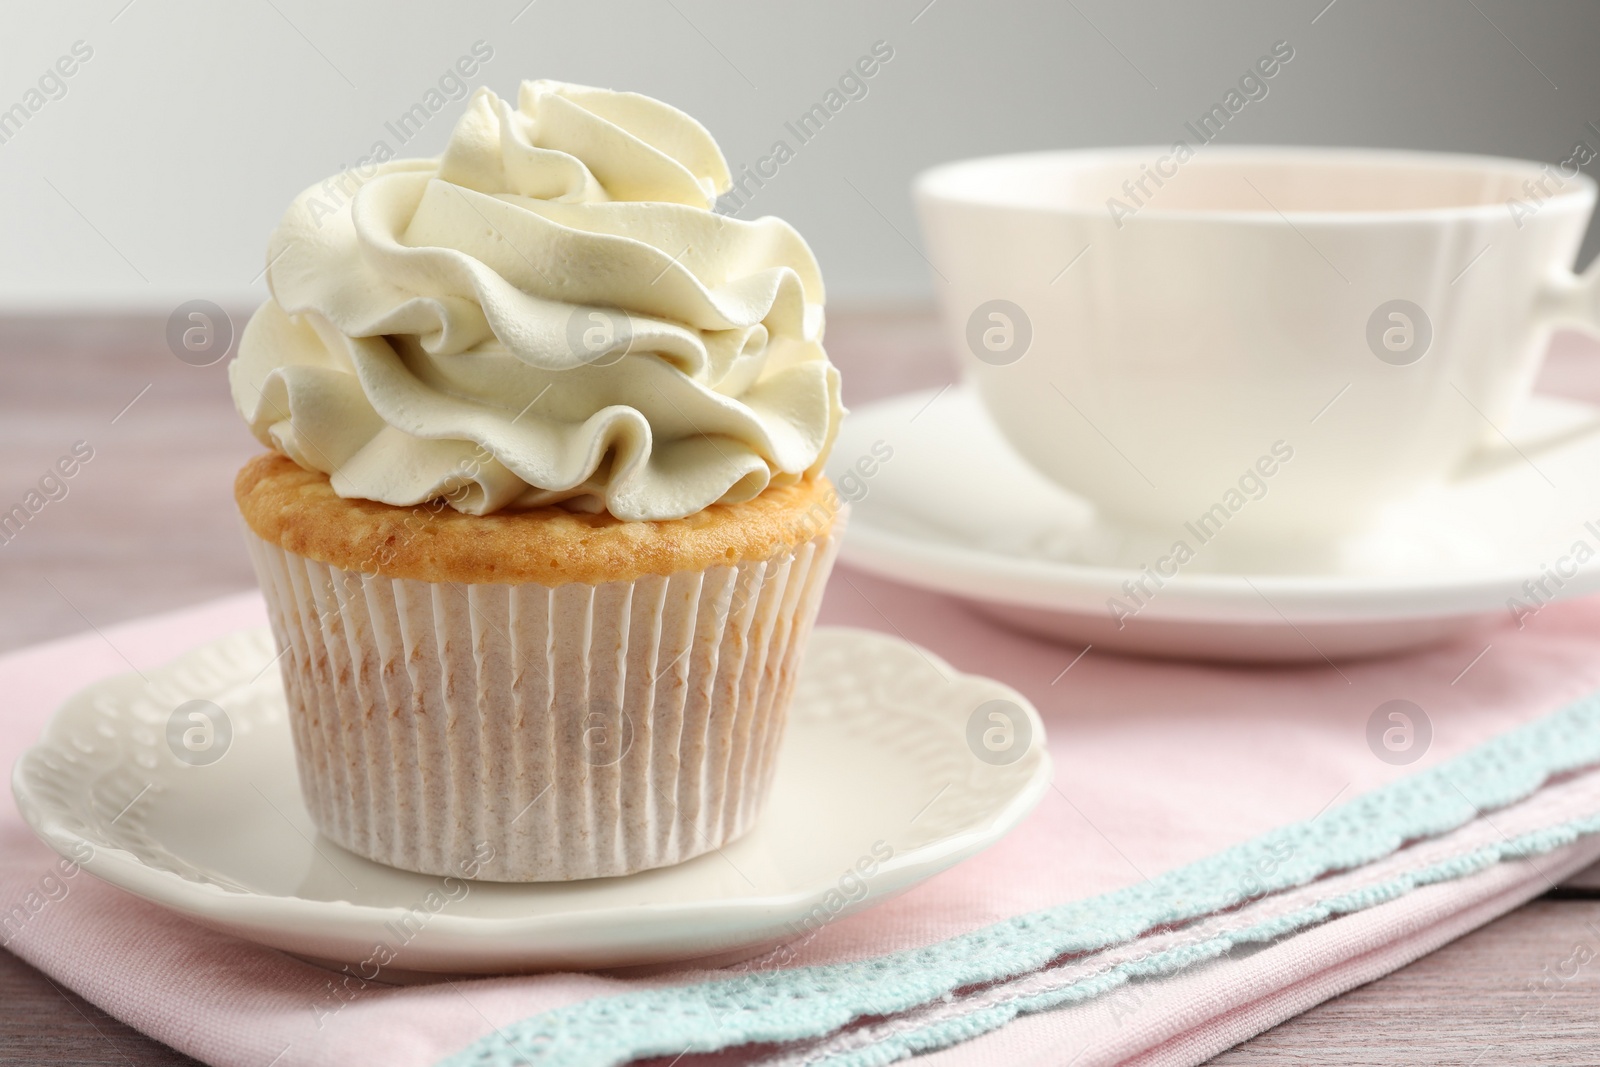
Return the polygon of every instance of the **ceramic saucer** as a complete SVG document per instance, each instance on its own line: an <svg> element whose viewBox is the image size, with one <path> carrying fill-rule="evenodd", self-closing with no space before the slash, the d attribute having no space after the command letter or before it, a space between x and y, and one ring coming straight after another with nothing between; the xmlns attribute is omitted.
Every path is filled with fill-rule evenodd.
<svg viewBox="0 0 1600 1067"><path fill-rule="evenodd" d="M855 502L841 558L858 568L969 600L979 609L1010 624L1067 642L1143 654L1241 661L1319 661L1397 651L1444 640L1489 618L1526 620L1548 601L1600 590L1600 434L1590 433L1600 415L1591 405L1536 396L1508 435L1512 442L1572 437L1556 450L1420 494L1389 511L1378 526L1304 568L1252 574L1214 570L1204 551L1158 585L1149 574L1172 539L1157 545L1102 525L1089 504L1036 473L998 434L972 390L959 385L880 401L852 410L833 452L829 474Z"/></svg>
<svg viewBox="0 0 1600 1067"><path fill-rule="evenodd" d="M191 651L160 670L100 681L69 700L14 769L13 787L21 812L43 840L99 878L216 929L319 961L359 965L385 944L394 955L383 975L609 968L700 958L724 962L788 940L908 888L992 844L1024 818L1048 786L1051 770L1040 719L1024 697L998 682L962 674L916 646L870 631L819 627L808 649L772 795L758 827L737 842L681 865L625 877L566 883L520 884L447 880L390 869L344 851L316 833L299 796L286 712L269 633L264 629L240 632ZM168 739L174 708L200 698L223 708L233 736L220 760L203 766L180 760ZM991 701L1011 720L1004 746L984 743L991 721L978 712Z"/></svg>

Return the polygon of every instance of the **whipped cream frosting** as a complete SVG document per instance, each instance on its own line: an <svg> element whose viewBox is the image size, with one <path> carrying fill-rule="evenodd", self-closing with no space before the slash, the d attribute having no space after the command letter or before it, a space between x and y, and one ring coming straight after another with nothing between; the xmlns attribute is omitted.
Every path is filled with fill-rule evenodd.
<svg viewBox="0 0 1600 1067"><path fill-rule="evenodd" d="M716 502L735 503L820 470L842 419L838 374L822 349L823 287L815 259L798 232L779 219L738 220L710 210L731 184L724 157L706 130L691 117L649 97L548 81L524 82L516 106L479 88L439 159L391 160L338 180L352 194L333 206L328 182L300 194L268 245L270 298L247 324L229 374L234 401L256 437L302 466L327 473L338 495L408 506L442 498L459 511L475 514L558 503L631 521L681 518Z"/></svg>

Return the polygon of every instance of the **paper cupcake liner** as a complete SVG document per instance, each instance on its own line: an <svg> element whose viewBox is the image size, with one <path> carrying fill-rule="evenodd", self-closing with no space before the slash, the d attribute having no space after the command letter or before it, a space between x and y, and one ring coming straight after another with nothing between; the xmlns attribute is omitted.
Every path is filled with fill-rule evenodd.
<svg viewBox="0 0 1600 1067"><path fill-rule="evenodd" d="M837 547L838 525L828 534L767 560L596 585L432 583L357 573L312 561L246 532L277 640L302 792L317 828L344 848L383 864L429 874L458 876L476 858L483 879L513 881L567 880L624 874L674 864L720 847L751 828L768 792L801 657Z"/></svg>

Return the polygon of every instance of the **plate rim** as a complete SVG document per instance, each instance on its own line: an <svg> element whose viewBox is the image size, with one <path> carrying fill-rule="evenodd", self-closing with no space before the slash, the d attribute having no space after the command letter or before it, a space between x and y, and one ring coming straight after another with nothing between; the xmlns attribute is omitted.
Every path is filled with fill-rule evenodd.
<svg viewBox="0 0 1600 1067"><path fill-rule="evenodd" d="M67 813L39 801L31 785L36 763L58 744L67 720L109 689L142 685L138 674L123 672L93 680L66 697L51 714L38 740L21 754L12 766L12 791L24 821L49 848L105 883L205 925L279 949L283 946L245 933L282 931L293 936L322 936L328 928L360 925L344 938L351 946L368 940L364 929L408 913L404 905L378 905L346 899L316 900L294 894L272 894L192 880L148 863L126 849L93 841L65 824ZM979 681L996 698L1010 699L1024 711L1036 738L1033 769L998 806L986 812L981 821L882 861L868 893L831 914L836 919L880 902L992 846L1022 822L1043 797L1054 776L1042 718L1030 700L1002 681L958 670L935 653L893 635L855 626L816 626L811 637L857 644L863 640L918 651L953 681ZM816 886L727 900L709 896L687 901L614 904L517 916L478 916L441 910L431 915L426 928L436 935L422 952L407 944L414 970L449 970L420 962L440 955L462 956L471 951L460 943L472 940L490 948L506 948L499 940L511 935L525 939L582 922L605 925L625 933L691 921L713 913L725 919L731 913L778 922L804 904L815 906L837 882L838 871L818 872ZM147 674L171 670L211 648L268 631L265 625L235 631L191 646ZM721 938L731 946L764 943L766 939L747 936L753 924L745 922L746 933ZM695 958L690 955L654 954L646 962ZM84 860L74 858L85 844L92 851ZM493 882L514 889L519 883ZM616 937L600 943L613 948Z"/></svg>
<svg viewBox="0 0 1600 1067"><path fill-rule="evenodd" d="M1472 618L1502 610L1504 597L1515 595L1530 571L1482 571L1470 577L1347 576L1302 574L1179 573L1140 609L1140 617L1185 622L1207 621L1241 625L1282 624L1285 617L1305 623L1344 623ZM1016 556L925 538L873 524L869 509L856 505L840 551L840 562L925 589L991 603L1046 610L1069 616L1104 615L1106 598L1125 596L1122 583L1142 577L1141 570ZM1600 591L1599 553L1577 569L1550 600L1567 600ZM938 396L944 389L925 389L868 402L852 410L851 418L880 415ZM1600 416L1600 406L1570 398L1534 394L1531 402L1565 406ZM967 393L971 383L957 380L945 389Z"/></svg>

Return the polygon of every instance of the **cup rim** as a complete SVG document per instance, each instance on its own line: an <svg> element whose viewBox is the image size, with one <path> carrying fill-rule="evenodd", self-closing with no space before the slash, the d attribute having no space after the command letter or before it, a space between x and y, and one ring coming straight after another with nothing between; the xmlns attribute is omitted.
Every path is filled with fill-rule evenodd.
<svg viewBox="0 0 1600 1067"><path fill-rule="evenodd" d="M1128 161L1133 167L1172 150L1172 146L1145 144L1005 153L944 162L923 170L913 179L912 192L918 203L956 205L1078 218L1105 216L1105 205L1031 202L1005 195L957 189L957 183L977 170L1056 159L1092 164ZM1442 170L1493 171L1516 178L1537 176L1558 164L1494 155L1360 147L1281 145L1203 145L1204 159L1340 162L1414 166ZM1183 208L1164 208L1152 203L1139 208L1138 218L1239 223L1280 223L1284 221L1341 224L1478 218L1506 214L1506 201L1441 206L1351 210L1325 209L1255 210ZM1599 188L1594 178L1580 170L1571 180L1576 186L1556 192L1541 202L1540 211L1557 204L1570 210L1592 208Z"/></svg>

